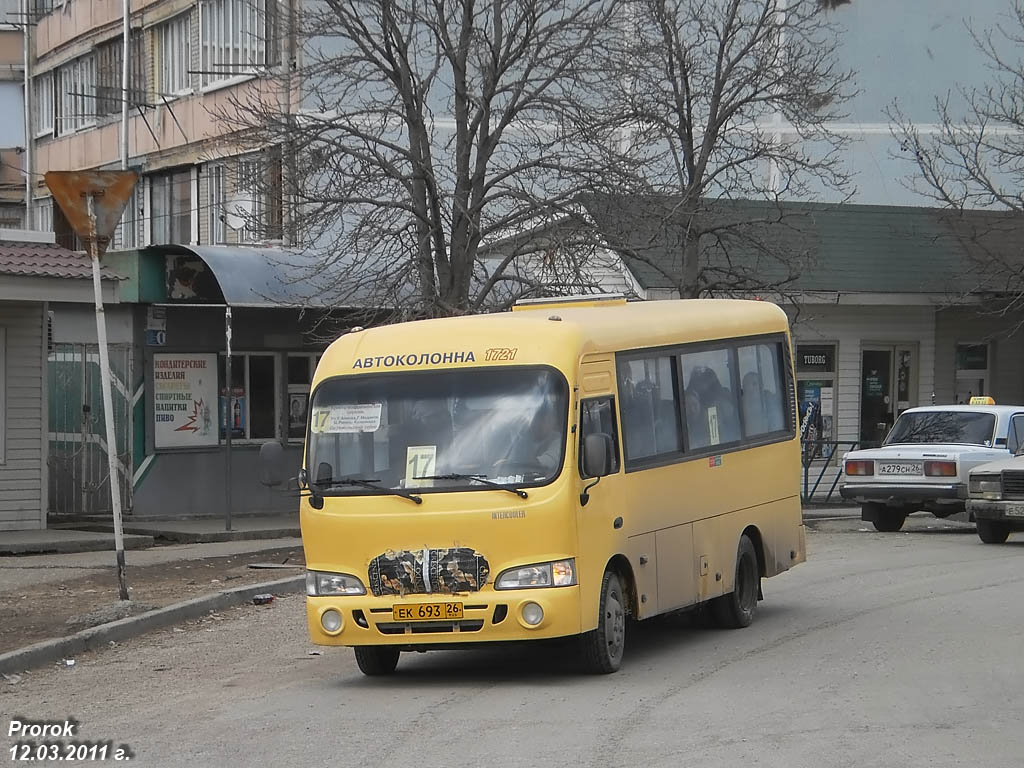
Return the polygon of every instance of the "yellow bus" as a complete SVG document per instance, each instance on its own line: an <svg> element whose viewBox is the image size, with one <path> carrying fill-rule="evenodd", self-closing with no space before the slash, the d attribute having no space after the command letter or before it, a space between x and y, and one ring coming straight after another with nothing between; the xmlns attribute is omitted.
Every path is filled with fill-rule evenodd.
<svg viewBox="0 0 1024 768"><path fill-rule="evenodd" d="M312 641L318 645L354 647L358 666L367 676L394 672L401 651L577 636L587 669L608 674L620 668L628 623L704 603L725 627L746 627L754 619L763 578L773 576L806 559L799 491L800 459L789 332L785 313L769 302L718 300L636 302L581 297L516 305L515 311L351 330L324 353L313 379L304 459L300 521L307 565L307 617ZM280 445L264 445L264 483L281 483Z"/></svg>

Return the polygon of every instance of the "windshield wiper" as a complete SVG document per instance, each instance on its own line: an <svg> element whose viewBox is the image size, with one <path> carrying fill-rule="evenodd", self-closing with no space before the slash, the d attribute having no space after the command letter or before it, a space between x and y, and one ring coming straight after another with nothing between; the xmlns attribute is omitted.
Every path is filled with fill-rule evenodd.
<svg viewBox="0 0 1024 768"><path fill-rule="evenodd" d="M513 493L519 497L524 499L528 498L527 492L510 485L498 483L489 479L484 475L453 473L448 474L414 477L413 480L472 480L491 487Z"/></svg>
<svg viewBox="0 0 1024 768"><path fill-rule="evenodd" d="M311 486L315 486L320 489L327 489L336 487L355 486L366 488L382 492L389 495L393 495L408 499L418 504L422 504L422 498L418 496L399 489L384 488L374 484L381 480L369 478L367 479L349 478L334 480L330 478L310 483Z"/></svg>

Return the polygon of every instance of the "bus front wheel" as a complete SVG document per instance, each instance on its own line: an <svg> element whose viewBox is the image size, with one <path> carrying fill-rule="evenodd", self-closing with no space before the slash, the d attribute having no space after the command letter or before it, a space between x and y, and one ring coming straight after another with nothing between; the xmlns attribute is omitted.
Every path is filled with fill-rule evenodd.
<svg viewBox="0 0 1024 768"><path fill-rule="evenodd" d="M760 577L755 548L749 537L743 535L740 539L737 555L736 568L733 591L713 600L711 606L712 612L718 624L725 628L744 628L751 624L756 613Z"/></svg>
<svg viewBox="0 0 1024 768"><path fill-rule="evenodd" d="M368 676L379 676L391 674L396 669L400 653L398 649L385 646L358 646L354 648L357 665L362 673Z"/></svg>
<svg viewBox="0 0 1024 768"><path fill-rule="evenodd" d="M583 662L588 671L597 674L606 674L616 672L620 667L624 651L626 611L626 603L620 578L613 571L605 571L602 583L598 622L597 628L581 636Z"/></svg>

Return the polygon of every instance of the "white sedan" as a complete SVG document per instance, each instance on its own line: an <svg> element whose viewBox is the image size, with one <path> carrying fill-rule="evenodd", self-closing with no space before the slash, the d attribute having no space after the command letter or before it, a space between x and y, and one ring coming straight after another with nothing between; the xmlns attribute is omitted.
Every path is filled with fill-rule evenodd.
<svg viewBox="0 0 1024 768"><path fill-rule="evenodd" d="M861 504L862 519L871 522L878 531L899 531L907 515L924 508L941 518L965 511L970 470L982 464L1011 456L1017 451L1016 436L1012 436L1013 445L1008 445L1008 431L1013 415L1024 415L1024 406L971 405L934 406L909 409L901 414L881 447L852 451L844 456L844 476L840 491L842 498Z"/></svg>

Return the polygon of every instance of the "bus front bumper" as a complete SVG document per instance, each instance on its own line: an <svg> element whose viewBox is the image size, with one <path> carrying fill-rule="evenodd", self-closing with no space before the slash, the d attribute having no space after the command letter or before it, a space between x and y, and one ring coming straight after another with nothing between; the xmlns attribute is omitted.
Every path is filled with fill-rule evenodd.
<svg viewBox="0 0 1024 768"><path fill-rule="evenodd" d="M389 645L408 647L447 645L553 638L576 635L581 632L579 586L517 590L490 591L459 595L411 595L403 598L363 596L307 596L307 619L312 642L319 645L340 646ZM403 621L393 616L393 606L413 605L451 602L463 604L463 618L458 620ZM330 633L324 626L324 614L332 610L341 615L341 628ZM533 626L527 622L523 612L536 614L536 608L526 607L532 603L543 609L543 619Z"/></svg>

